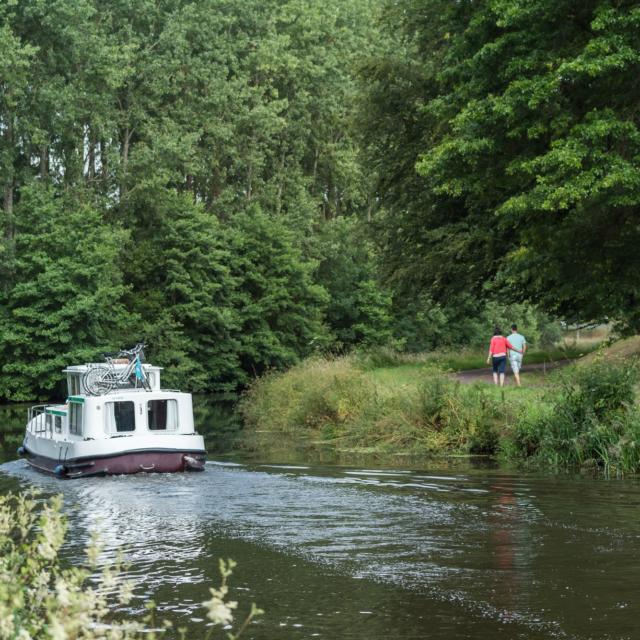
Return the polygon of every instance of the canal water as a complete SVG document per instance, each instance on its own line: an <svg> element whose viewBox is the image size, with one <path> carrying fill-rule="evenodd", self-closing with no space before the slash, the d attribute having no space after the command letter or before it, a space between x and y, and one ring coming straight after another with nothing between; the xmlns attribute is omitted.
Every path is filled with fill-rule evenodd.
<svg viewBox="0 0 640 640"><path fill-rule="evenodd" d="M159 604L160 616L191 629L187 638L204 638L204 612L200 604L219 581L217 558L234 558L238 564L231 581L231 598L240 601L240 618L253 601L267 612L242 637L268 640L312 638L374 640L393 638L449 639L640 638L640 482L636 479L608 480L569 476L527 475L495 469L412 461L411 468L303 462L299 452L286 457L281 446L277 454L266 452L251 460L213 451L203 474L141 475L61 481L41 474L12 458L0 465L0 492L36 487L48 494L62 492L70 527L65 553L72 560L79 558L92 530L99 529L105 546L102 562L114 561L121 549L130 565L125 574L135 584L135 599L124 615L137 615L150 597ZM7 408L0 416L5 434L16 433L16 417ZM231 431L232 420L220 409L217 420Z"/></svg>

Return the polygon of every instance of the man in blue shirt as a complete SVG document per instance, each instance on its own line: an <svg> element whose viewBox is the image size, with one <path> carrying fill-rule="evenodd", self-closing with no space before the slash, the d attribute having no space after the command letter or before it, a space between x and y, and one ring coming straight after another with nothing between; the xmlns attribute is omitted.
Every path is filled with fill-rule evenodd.
<svg viewBox="0 0 640 640"><path fill-rule="evenodd" d="M517 324L512 324L511 327L512 332L508 339L511 344L515 348L521 350L521 353L513 350L508 351L510 366L514 374L517 386L521 386L520 376L519 373L522 366L523 358L527 348L527 343L525 337L518 332Z"/></svg>

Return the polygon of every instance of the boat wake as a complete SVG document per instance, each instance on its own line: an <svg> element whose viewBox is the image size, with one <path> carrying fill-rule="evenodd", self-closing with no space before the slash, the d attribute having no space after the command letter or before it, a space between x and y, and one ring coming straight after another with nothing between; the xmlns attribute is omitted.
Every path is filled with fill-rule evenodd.
<svg viewBox="0 0 640 640"><path fill-rule="evenodd" d="M537 497L550 487L507 475L466 476L388 470L242 464L210 461L204 474L143 474L62 481L37 473L19 461L0 466L2 472L23 486L36 486L46 493L63 491L75 545L84 545L93 529L98 529L105 545L103 562L113 561L122 546L131 567L129 575L146 595L172 589L165 608L193 612L198 598L175 587L215 582L214 560L235 541L243 542L241 554L259 557L261 549L328 574L393 586L420 597L427 609L443 604L476 619L485 619L510 638L582 637L579 626L562 609L585 596L585 583L575 581L575 567L585 546L593 550L602 534L589 530L568 530L547 516L544 501ZM582 537L580 552L565 545L557 536ZM561 554L547 545L550 538L560 544ZM547 561L553 561L554 575L547 575ZM638 541L632 538L626 540L637 551Z"/></svg>

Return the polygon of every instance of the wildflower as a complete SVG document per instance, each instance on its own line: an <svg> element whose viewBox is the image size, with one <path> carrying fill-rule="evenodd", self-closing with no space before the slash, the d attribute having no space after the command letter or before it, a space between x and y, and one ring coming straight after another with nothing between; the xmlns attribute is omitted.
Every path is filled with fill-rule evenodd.
<svg viewBox="0 0 640 640"><path fill-rule="evenodd" d="M3 607L0 611L0 637L4 638L8 638L12 637L15 631L15 627L13 618L13 614L11 609L6 609Z"/></svg>
<svg viewBox="0 0 640 640"><path fill-rule="evenodd" d="M202 603L207 610L207 615L213 623L223 626L230 624L233 620L233 615L232 611L237 608L237 601L225 602L224 599L229 589L224 584L218 589L211 588L210 591L212 595L211 599Z"/></svg>
<svg viewBox="0 0 640 640"><path fill-rule="evenodd" d="M102 550L102 546L100 542L99 535L97 531L92 531L91 536L90 542L86 549L87 560L90 567L94 568L97 566L99 557Z"/></svg>
<svg viewBox="0 0 640 640"><path fill-rule="evenodd" d="M119 592L119 597L120 603L125 605L129 603L133 596L133 587L131 581L125 581L120 585Z"/></svg>
<svg viewBox="0 0 640 640"><path fill-rule="evenodd" d="M225 584L226 578L233 574L233 569L238 565L235 561L231 559L225 560L221 558L219 560L219 567L221 575L223 579L223 585Z"/></svg>
<svg viewBox="0 0 640 640"><path fill-rule="evenodd" d="M65 607L69 606L71 603L71 596L68 585L64 580L60 578L56 582L55 587L57 599L60 606Z"/></svg>
<svg viewBox="0 0 640 640"><path fill-rule="evenodd" d="M49 633L52 640L67 640L68 636L66 631L60 621L56 618L51 618L49 626Z"/></svg>

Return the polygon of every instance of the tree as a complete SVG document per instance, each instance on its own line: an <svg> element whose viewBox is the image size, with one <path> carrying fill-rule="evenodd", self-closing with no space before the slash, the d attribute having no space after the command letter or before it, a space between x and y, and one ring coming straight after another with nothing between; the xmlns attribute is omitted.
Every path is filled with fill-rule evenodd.
<svg viewBox="0 0 640 640"><path fill-rule="evenodd" d="M38 397L49 397L61 380L60 371L70 363L87 361L102 351L111 349L131 325L133 319L120 302L125 291L119 266L120 256L126 233L106 225L99 210L82 190L58 193L53 189L35 183L22 189L21 199L16 208L16 250L15 273L11 286L0 302L4 312L0 317L0 352L3 365L0 374L0 397L9 400L26 400Z"/></svg>
<svg viewBox="0 0 640 640"><path fill-rule="evenodd" d="M380 167L381 185L397 183L382 195L386 210L380 218L389 274L401 283L418 282L438 303L468 292L477 298L499 292L538 302L549 311L571 317L592 318L607 315L625 319L630 326L639 326L636 306L639 277L637 252L638 160L637 74L640 62L638 9L635 2L549 2L545 0L447 3L439 0L417 0L399 7L390 2L387 17L410 61L404 64L393 54L371 66L375 81L369 98L375 127L381 131L381 142L371 147ZM387 169L382 162L385 149L405 159Z"/></svg>
<svg viewBox="0 0 640 640"><path fill-rule="evenodd" d="M243 377L238 356L240 325L238 302L239 279L232 274L232 254L230 250L228 235L218 220L193 200L190 194L178 194L174 190L157 188L151 197L139 197L136 215L139 224L128 244L129 261L125 265L127 282L132 286L127 298L129 308L134 309L142 319L141 327L154 361L167 368L167 384L186 387L193 392L198 392L234 388Z"/></svg>
<svg viewBox="0 0 640 640"><path fill-rule="evenodd" d="M294 242L294 235L282 221L268 217L256 206L235 218L229 237L233 276L238 279L240 316L239 355L243 370L248 373L259 374L270 368L279 368L293 364L301 358L326 345L329 336L322 321L322 311L327 302L327 292L313 281L314 263L305 260Z"/></svg>
<svg viewBox="0 0 640 640"><path fill-rule="evenodd" d="M337 348L348 348L358 345L376 346L387 345L392 339L391 312L391 296L377 281L377 268L372 246L361 223L357 219L340 217L326 222L322 227L319 242L320 261L316 279L328 292L329 298L325 311L326 322L337 340Z"/></svg>

